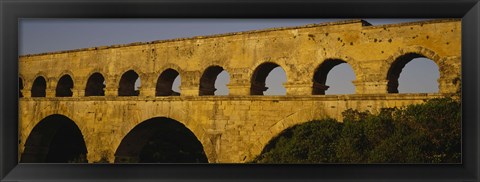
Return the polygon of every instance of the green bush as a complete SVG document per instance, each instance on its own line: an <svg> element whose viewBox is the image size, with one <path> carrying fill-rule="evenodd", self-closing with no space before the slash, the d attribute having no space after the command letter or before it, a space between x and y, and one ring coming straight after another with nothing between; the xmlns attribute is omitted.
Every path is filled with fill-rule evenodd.
<svg viewBox="0 0 480 182"><path fill-rule="evenodd" d="M422 104L408 106L404 108L385 108L375 115L368 112L361 112L350 109L343 112L344 123L331 119L317 120L298 125L287 129L269 142L260 155L250 162L257 163L459 163L461 159L461 106L459 102L448 98L430 100Z"/></svg>

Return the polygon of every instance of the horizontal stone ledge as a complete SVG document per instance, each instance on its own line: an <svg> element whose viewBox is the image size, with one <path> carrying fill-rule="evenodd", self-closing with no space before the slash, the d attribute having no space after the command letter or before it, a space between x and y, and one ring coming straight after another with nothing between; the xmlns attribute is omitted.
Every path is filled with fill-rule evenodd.
<svg viewBox="0 0 480 182"><path fill-rule="evenodd" d="M407 93L403 94L355 94L333 95L319 95L299 96L295 95L289 96L265 96L259 95L237 96L159 96L153 97L131 96L120 97L104 96L78 97L58 97L46 98L42 97L32 98L20 98L20 101L74 101L78 102L87 101L155 101L235 101L239 100L244 101L284 101L315 100L324 101L347 100L396 100L427 99L451 96L451 94L429 93Z"/></svg>

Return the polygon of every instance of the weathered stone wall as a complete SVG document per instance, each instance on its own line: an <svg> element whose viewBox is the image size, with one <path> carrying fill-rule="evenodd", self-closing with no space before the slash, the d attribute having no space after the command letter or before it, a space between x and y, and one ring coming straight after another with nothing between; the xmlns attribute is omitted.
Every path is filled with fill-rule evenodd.
<svg viewBox="0 0 480 182"><path fill-rule="evenodd" d="M172 68L179 72L182 79L181 94L185 96L199 96L199 83L201 75L208 67L217 65L228 71L231 77L229 85L230 95L249 95L252 75L255 68L266 62L276 63L285 70L287 77L286 87L288 95L312 95L312 79L317 67L327 59L340 59L351 65L356 77L356 94L387 93L387 74L390 67L397 58L408 53L417 53L434 61L440 68L439 88L441 93L456 93L460 87L456 80L460 79L461 47L461 20L438 20L424 22L377 26L365 26L363 21L347 21L292 28L285 28L202 37L117 46L93 48L20 57L20 72L24 85L24 95L28 97L34 79L38 76L44 76L47 80L47 90L54 90L60 77L68 73L74 80L74 96L83 96L87 79L95 72L101 73L106 79L106 95L116 96L120 78L127 70L133 70L139 74L142 81L140 93L143 96L155 96L155 84L158 77L165 69Z"/></svg>
<svg viewBox="0 0 480 182"><path fill-rule="evenodd" d="M142 122L155 117L165 117L174 119L180 122L193 132L202 144L210 162L232 163L248 161L260 153L264 146L274 137L288 127L315 119L328 118L335 118L341 120L341 112L349 108L375 112L384 107L399 107L422 102L426 99L441 97L441 94L373 94L368 96L358 95L336 95L303 97L299 96L250 96L218 97L214 96L200 97L169 97L159 99L135 97L107 98L86 98L81 100L74 98L38 98L22 99L20 105L20 153L23 152L26 140L33 128L44 118L53 114L61 114L73 120L82 132L88 150L87 157L89 162L99 161L104 154L110 162L114 162L114 154L123 138L137 125Z"/></svg>
<svg viewBox="0 0 480 182"><path fill-rule="evenodd" d="M24 149L25 141L36 124L44 118L53 114L63 114L77 123L86 141L89 162L98 161L105 154L112 163L116 149L125 135L138 124L153 117L168 117L183 123L193 132L203 145L210 162L244 162L259 154L267 142L281 131L293 125L315 119L330 117L341 119L341 112L349 108L374 111L384 107L402 106L421 102L429 98L459 93L461 73L461 22L457 19L450 19L380 26L370 26L359 20L348 21L298 27L274 29L142 43L21 56L19 66L23 89L20 101L20 154ZM440 67L439 94L388 94L389 70L401 57L412 53L432 60ZM351 65L357 78L353 82L356 87L355 94L338 96L334 95L313 96L314 75L318 67L330 59L338 59ZM287 96L250 96L253 75L257 67L267 62L277 64L285 70L287 77ZM200 96L200 79L205 70L212 66L220 66L230 74L229 96ZM175 69L181 77L181 96L155 97L156 83L161 73L168 69ZM120 77L129 70L134 70L141 79L140 96L118 97ZM86 84L90 76L97 72L103 75L106 83L105 96L85 97ZM65 75L72 76L73 84L73 97L55 98L55 89L60 78ZM34 81L39 75L46 79L46 98L32 98L30 92Z"/></svg>

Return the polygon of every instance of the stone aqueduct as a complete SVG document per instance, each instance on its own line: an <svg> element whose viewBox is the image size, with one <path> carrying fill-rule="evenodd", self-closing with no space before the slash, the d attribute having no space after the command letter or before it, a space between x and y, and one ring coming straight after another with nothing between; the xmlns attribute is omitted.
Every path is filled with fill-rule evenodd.
<svg viewBox="0 0 480 182"><path fill-rule="evenodd" d="M329 117L341 119L341 112L349 108L376 111L384 107L399 107L415 103L420 103L427 99L459 93L461 78L461 21L457 19L445 19L388 25L373 26L363 20L354 20L294 27L280 28L207 36L102 47L20 56L20 73L19 160L27 162L43 162L50 155L60 155L49 153L54 134L73 127L72 133L81 133L88 162L96 162L103 158L111 162L125 160L133 161L138 160L139 150L154 127L144 126L143 132L125 141L126 136L137 126L152 118L169 118L179 122L191 131L202 145L209 162L215 163L246 162L257 156L271 139L290 126L311 120ZM406 63L417 57L426 57L437 63L440 73L438 93L397 94L398 76ZM330 70L340 63L349 63L355 74L355 94L343 95L323 95L326 88L325 81ZM262 96L266 76L276 66L283 68L287 75L286 96ZM223 70L229 71L230 79L228 96L213 96L215 78ZM171 90L173 80L177 75L181 75L180 95ZM68 118L73 124L57 124L62 122L45 122L53 116ZM133 90L136 77L142 78L139 92Z"/></svg>

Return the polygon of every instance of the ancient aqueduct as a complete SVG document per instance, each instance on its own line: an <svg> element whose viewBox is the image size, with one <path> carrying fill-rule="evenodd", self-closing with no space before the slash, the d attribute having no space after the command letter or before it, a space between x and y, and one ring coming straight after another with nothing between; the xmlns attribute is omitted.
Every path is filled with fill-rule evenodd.
<svg viewBox="0 0 480 182"><path fill-rule="evenodd" d="M19 161L24 162L47 162L50 155L62 155L55 152L51 143L63 133L63 137L72 137L71 145L65 144L60 146L85 152L88 162L96 162L103 158L111 162L136 162L142 147L155 130L156 126L167 118L176 121L193 133L203 147L206 156L211 163L234 163L248 161L260 153L268 141L290 126L311 120L329 117L341 119L341 112L349 108L374 112L384 107L399 107L415 103L420 103L427 99L459 93L461 74L461 22L458 18L375 26L361 20L354 20L294 27L280 28L169 40L109 46L23 56L19 58L20 105L19 116ZM397 94L398 78L405 64L417 57L425 57L435 62L440 70L439 93ZM349 63L355 74L355 94L343 95L325 95L327 74L332 68L341 63ZM266 77L271 70L280 65L287 74L286 96L263 96ZM213 96L216 76L223 70L229 71L230 79L228 96ZM180 74L182 80L179 94L171 90L173 79ZM134 91L134 82L139 76L142 82L139 91Z"/></svg>

